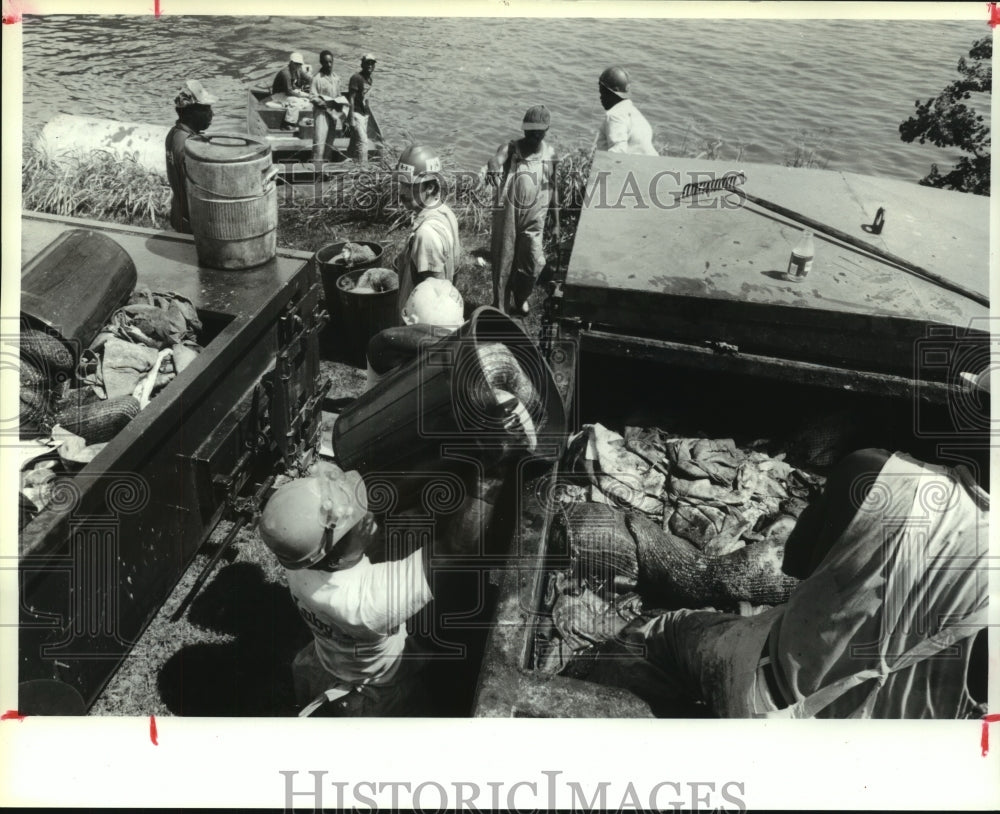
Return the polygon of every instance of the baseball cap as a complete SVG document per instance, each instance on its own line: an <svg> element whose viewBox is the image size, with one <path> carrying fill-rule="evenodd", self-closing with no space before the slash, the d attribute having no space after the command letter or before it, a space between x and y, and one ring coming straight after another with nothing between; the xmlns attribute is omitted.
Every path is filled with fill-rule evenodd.
<svg viewBox="0 0 1000 814"><path fill-rule="evenodd" d="M304 64L304 58L300 52L292 52L288 60L293 63Z"/></svg>
<svg viewBox="0 0 1000 814"><path fill-rule="evenodd" d="M544 105L538 105L530 108L525 114L522 124L523 131L544 130L548 130L550 122L550 113Z"/></svg>
<svg viewBox="0 0 1000 814"><path fill-rule="evenodd" d="M361 59L361 63L368 62L377 62L376 57L370 52L363 55Z"/></svg>

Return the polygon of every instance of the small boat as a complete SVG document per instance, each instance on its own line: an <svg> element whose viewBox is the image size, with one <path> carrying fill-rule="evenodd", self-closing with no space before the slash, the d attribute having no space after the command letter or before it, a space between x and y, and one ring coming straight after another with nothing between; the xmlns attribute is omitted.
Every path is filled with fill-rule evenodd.
<svg viewBox="0 0 1000 814"><path fill-rule="evenodd" d="M247 108L247 130L249 134L266 139L272 148L274 162L279 168L279 178L290 183L314 182L317 168L312 163L313 133L311 116L302 115L298 129L292 130L281 129L284 118L284 108L266 103L271 96L270 89L256 86L248 91ZM383 138L375 113L371 110L368 120L369 160L376 160L380 157ZM345 164L353 160L347 155L350 140L344 136L333 140L333 154L326 163ZM323 175L328 177L336 173L336 169L324 168Z"/></svg>

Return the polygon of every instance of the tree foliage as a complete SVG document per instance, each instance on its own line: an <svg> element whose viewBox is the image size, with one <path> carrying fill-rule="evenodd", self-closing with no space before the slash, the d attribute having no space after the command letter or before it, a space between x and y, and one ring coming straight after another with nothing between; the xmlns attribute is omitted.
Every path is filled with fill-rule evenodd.
<svg viewBox="0 0 1000 814"><path fill-rule="evenodd" d="M959 59L957 67L960 78L948 85L936 97L923 102L915 101L916 114L899 125L901 139L909 143L917 140L921 145L929 141L939 147L954 147L965 153L948 173L941 174L937 164L932 164L931 172L919 182L924 185L988 195L990 191L990 129L983 116L977 113L975 107L969 103L973 94L991 94L991 78L992 37L988 35L975 42L968 53L968 62L965 57ZM985 107L989 108L989 98Z"/></svg>

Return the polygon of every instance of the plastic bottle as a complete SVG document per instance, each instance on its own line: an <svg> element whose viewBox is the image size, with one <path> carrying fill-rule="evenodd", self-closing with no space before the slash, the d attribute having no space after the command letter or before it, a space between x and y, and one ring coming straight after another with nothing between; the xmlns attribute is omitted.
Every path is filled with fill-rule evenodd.
<svg viewBox="0 0 1000 814"><path fill-rule="evenodd" d="M806 277L811 269L815 251L812 230L803 230L802 236L799 242L792 250L785 276L790 280L797 281Z"/></svg>

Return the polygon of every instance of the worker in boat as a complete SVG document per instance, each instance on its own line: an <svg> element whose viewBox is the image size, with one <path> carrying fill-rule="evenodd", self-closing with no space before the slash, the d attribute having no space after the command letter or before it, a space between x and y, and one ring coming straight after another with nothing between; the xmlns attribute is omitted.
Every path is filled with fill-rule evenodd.
<svg viewBox="0 0 1000 814"><path fill-rule="evenodd" d="M613 152L646 155L658 155L652 143L652 129L649 123L632 102L630 96L630 80L628 72L624 68L613 66L603 71L599 78L599 91L601 104L606 112L596 143L597 149Z"/></svg>
<svg viewBox="0 0 1000 814"><path fill-rule="evenodd" d="M963 463L954 467L926 464L904 454L868 449L849 455L831 472L821 499L804 510L786 543L782 569L802 580L785 603L756 616L745 617L707 610L669 612L627 631L627 639L643 646L669 694L704 702L720 717L789 717L962 718L981 714L977 702L985 702L986 560L988 552L988 446L972 469ZM978 387L988 391L988 372L974 378Z"/></svg>
<svg viewBox="0 0 1000 814"><path fill-rule="evenodd" d="M333 72L333 53L329 50L324 50L319 53L320 69L312 79L309 89L309 93L313 108L314 125L313 160L323 160L329 158L336 132L343 127L343 100L340 96L340 77Z"/></svg>
<svg viewBox="0 0 1000 814"><path fill-rule="evenodd" d="M292 52L288 64L277 73L273 81L271 91L271 100L282 103L286 111L285 118L282 125L283 129L295 130L297 126L300 114L303 110L309 110L312 106L309 90L311 82L311 69L306 65L301 52Z"/></svg>
<svg viewBox="0 0 1000 814"><path fill-rule="evenodd" d="M543 241L545 225L550 213L553 217L553 238L558 242L560 238L557 180L557 162L553 149L544 141L550 125L550 114L545 106L533 106L525 113L522 124L523 137L501 145L487 165L486 181L499 190L493 213L491 249L493 292L493 306L513 315L528 314L528 299L546 262ZM503 303L501 303L501 282L505 279Z"/></svg>
<svg viewBox="0 0 1000 814"><path fill-rule="evenodd" d="M218 100L215 96L207 92L199 80L188 80L175 98L175 107L178 118L167 134L165 144L167 178L172 192L170 219L171 227L177 232L192 233L187 195L187 177L185 159L185 144L189 136L204 132L211 124L213 117L212 104Z"/></svg>
<svg viewBox="0 0 1000 814"><path fill-rule="evenodd" d="M464 302L460 293L450 281L431 277L422 281L413 290L401 310L402 326L388 328L375 335L369 342L367 350L367 390L385 378L396 369L416 358L421 348L434 341L450 334L464 323Z"/></svg>
<svg viewBox="0 0 1000 814"><path fill-rule="evenodd" d="M424 279L432 277L453 282L461 249L457 219L445 201L441 160L428 148L412 144L400 156L396 168L400 199L403 206L413 214L411 230L404 246L394 261L394 267L399 277L399 302L406 303L415 286Z"/></svg>
<svg viewBox="0 0 1000 814"><path fill-rule="evenodd" d="M373 54L367 53L361 57L361 70L350 77L348 91L348 118L351 133L348 151L349 156L362 164L366 164L370 145L368 139L368 125L370 112L368 97L372 87L374 70L377 60Z"/></svg>
<svg viewBox="0 0 1000 814"><path fill-rule="evenodd" d="M324 463L309 476L282 485L265 505L258 528L262 539L284 567L291 598L314 636L312 641L296 655L292 665L295 693L304 715L353 716L389 716L420 713L419 660L407 638L406 621L433 599L428 576L428 546L424 546L400 560L372 563L369 557L385 540L367 507L367 490L359 474Z"/></svg>

